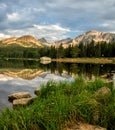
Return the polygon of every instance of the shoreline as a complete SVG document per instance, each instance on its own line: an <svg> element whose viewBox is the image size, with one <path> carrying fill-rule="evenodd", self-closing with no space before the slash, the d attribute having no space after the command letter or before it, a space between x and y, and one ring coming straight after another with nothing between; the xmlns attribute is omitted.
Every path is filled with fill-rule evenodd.
<svg viewBox="0 0 115 130"><path fill-rule="evenodd" d="M115 58L111 57L113 58L64 58L52 59L52 62L58 62L71 63L91 63L100 64L98 63L103 64L115 64Z"/></svg>
<svg viewBox="0 0 115 130"><path fill-rule="evenodd" d="M55 58L57 59L53 58L52 57L51 62L57 62L72 63L87 63L102 64L115 64L115 57L109 57L111 58L104 57L106 58L99 57L101 58ZM36 61L40 61L40 59L34 58L0 58L0 60L21 60Z"/></svg>

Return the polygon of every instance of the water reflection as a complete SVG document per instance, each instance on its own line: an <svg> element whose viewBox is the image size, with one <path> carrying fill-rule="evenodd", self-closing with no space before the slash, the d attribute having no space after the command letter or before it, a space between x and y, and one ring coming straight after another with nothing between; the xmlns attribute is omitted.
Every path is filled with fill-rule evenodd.
<svg viewBox="0 0 115 130"><path fill-rule="evenodd" d="M13 76L17 76L16 75L19 77L22 76L21 78L31 79L34 78L41 73L45 71L48 71L52 73L59 73L61 76L65 71L68 75L72 75L75 76L77 74L84 74L88 76L92 76L92 74L96 76L102 75L108 73L112 73L110 72L115 71L115 65L113 64L84 64L68 63L59 63L53 62L49 64L46 64L44 65L37 61L36 63L36 61L16 60L8 60L4 61L0 61L0 73L3 73L8 75L8 73ZM28 77L28 75L31 75L32 77ZM33 73L33 76L32 75Z"/></svg>
<svg viewBox="0 0 115 130"><path fill-rule="evenodd" d="M27 91L34 95L34 90L43 83L45 83L48 81L52 79L59 81L60 80L67 80L65 79L71 80L70 76L71 77L75 77L81 74L85 74L84 75L88 80L93 79L98 76L101 76L107 74L111 74L111 72L115 72L115 65L113 64L85 64L67 63L59 63L53 62L49 64L46 64L44 65L37 61L32 61L14 60L1 60L0 63L0 108L4 108L6 106L11 106L11 104L9 104L7 100L7 96L11 93L22 91ZM115 74L113 73L114 75L113 74L114 87L115 85Z"/></svg>

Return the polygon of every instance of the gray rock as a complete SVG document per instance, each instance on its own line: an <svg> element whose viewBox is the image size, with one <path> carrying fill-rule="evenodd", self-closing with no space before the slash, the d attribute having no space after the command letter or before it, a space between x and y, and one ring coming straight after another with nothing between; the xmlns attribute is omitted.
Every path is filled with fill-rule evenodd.
<svg viewBox="0 0 115 130"><path fill-rule="evenodd" d="M109 97L111 94L111 90L107 87L103 87L101 88L100 88L96 91L94 95L97 102L98 102L102 103L106 101L109 101ZM100 115L100 111L98 106L97 109L94 110L93 115L93 122L95 122L95 123L99 121Z"/></svg>
<svg viewBox="0 0 115 130"><path fill-rule="evenodd" d="M30 104L33 100L33 98L20 98L22 99L17 99L13 100L13 108L15 109L17 107L22 106L26 106Z"/></svg>
<svg viewBox="0 0 115 130"><path fill-rule="evenodd" d="M107 130L107 129L102 127L89 124L80 122L79 123L73 124L70 126L63 129L64 130Z"/></svg>
<svg viewBox="0 0 115 130"><path fill-rule="evenodd" d="M103 87L99 89L95 92L95 98L98 100L103 99L107 99L111 94L111 90L107 87Z"/></svg>
<svg viewBox="0 0 115 130"><path fill-rule="evenodd" d="M40 60L41 61L51 61L51 58L49 57L43 56L45 57L41 57Z"/></svg>
<svg viewBox="0 0 115 130"><path fill-rule="evenodd" d="M93 122L95 123L99 121L100 115L99 109L98 109L94 111L93 114Z"/></svg>
<svg viewBox="0 0 115 130"><path fill-rule="evenodd" d="M51 63L51 58L49 57L43 56L45 57L41 57L40 59L40 63L44 64L48 64Z"/></svg>
<svg viewBox="0 0 115 130"><path fill-rule="evenodd" d="M18 92L16 93L15 93L8 95L8 100L12 102L13 100L17 99L26 98L30 98L31 96L29 92Z"/></svg>
<svg viewBox="0 0 115 130"><path fill-rule="evenodd" d="M40 91L40 89L36 89L34 92L34 94L38 96Z"/></svg>

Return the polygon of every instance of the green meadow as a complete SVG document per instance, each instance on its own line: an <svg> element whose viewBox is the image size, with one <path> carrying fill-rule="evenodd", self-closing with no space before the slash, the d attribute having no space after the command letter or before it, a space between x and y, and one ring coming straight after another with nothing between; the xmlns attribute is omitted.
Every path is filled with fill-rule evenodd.
<svg viewBox="0 0 115 130"><path fill-rule="evenodd" d="M12 110L13 109L6 108L0 115L0 130L62 130L67 127L68 127L69 124L73 124L79 121L96 125L107 128L109 130L115 130L115 90L112 84L108 84L97 78L94 81L86 82L82 76L77 77L74 81L70 82L65 81L57 83L52 81L49 81L46 85L42 85L37 97L34 100L29 106L17 108ZM107 94L105 94L101 93L100 96L97 92L103 87L105 87L109 90Z"/></svg>

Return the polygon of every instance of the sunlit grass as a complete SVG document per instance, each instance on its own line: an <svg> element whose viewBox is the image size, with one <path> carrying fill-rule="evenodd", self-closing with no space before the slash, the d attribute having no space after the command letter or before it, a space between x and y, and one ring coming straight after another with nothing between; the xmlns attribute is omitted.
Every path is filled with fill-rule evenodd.
<svg viewBox="0 0 115 130"><path fill-rule="evenodd" d="M0 130L59 130L63 129L63 127L70 123L74 122L78 120L80 121L98 125L105 127L110 130L114 130L115 128L115 122L114 124L115 116L115 90L109 85L103 82L99 79L94 80L96 81L90 82L85 82L81 75L80 77L76 78L75 81L71 82L62 82L58 83L51 81L47 83L47 85L41 87L40 91L38 96L30 106L18 109L19 110L11 110L7 109L1 114L0 119ZM104 86L108 87L111 91L111 95L106 99L108 100L97 100L95 97L95 93L96 91ZM95 119L96 116L98 116L98 119Z"/></svg>

